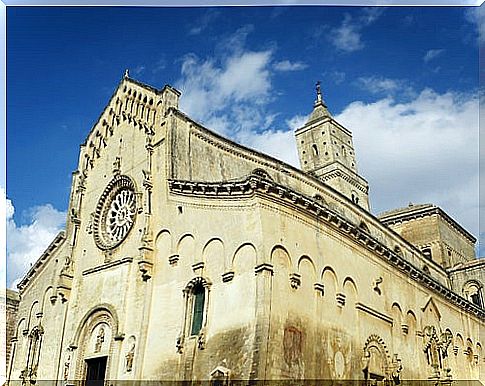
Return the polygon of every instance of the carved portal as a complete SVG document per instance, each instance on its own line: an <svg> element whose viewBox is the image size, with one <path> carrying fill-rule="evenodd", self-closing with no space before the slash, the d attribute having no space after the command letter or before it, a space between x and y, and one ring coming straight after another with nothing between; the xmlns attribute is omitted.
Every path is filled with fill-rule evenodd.
<svg viewBox="0 0 485 386"><path fill-rule="evenodd" d="M390 375L389 373L391 368L389 365L390 363L388 350L386 345L382 339L377 335L370 335L364 346L362 362L363 366L364 379L373 383L390 379Z"/></svg>

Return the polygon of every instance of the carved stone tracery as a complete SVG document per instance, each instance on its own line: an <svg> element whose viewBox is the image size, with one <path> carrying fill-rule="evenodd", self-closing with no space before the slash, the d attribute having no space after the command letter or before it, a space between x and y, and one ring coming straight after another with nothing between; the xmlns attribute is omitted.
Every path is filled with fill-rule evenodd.
<svg viewBox="0 0 485 386"><path fill-rule="evenodd" d="M98 202L94 215L92 227L96 244L101 250L109 250L114 248L120 244L128 235L134 224L137 211L137 197L135 193L135 186L133 182L129 177L121 175L116 175L105 189Z"/></svg>
<svg viewBox="0 0 485 386"><path fill-rule="evenodd" d="M448 356L448 349L452 341L452 334L448 330L440 334L438 332L435 326L427 325L423 330L425 343L423 349L426 355L428 365L432 368L432 372L430 376L431 379L449 378L450 369L446 365L445 360Z"/></svg>

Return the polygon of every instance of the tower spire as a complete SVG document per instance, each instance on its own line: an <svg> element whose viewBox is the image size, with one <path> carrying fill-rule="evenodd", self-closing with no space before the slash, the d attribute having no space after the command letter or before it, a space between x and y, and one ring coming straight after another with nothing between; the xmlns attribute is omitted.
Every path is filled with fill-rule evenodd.
<svg viewBox="0 0 485 386"><path fill-rule="evenodd" d="M317 98L314 104L315 106L319 104L323 104L324 106L321 90L321 83L322 82L318 81L316 83L316 88Z"/></svg>
<svg viewBox="0 0 485 386"><path fill-rule="evenodd" d="M354 149L352 143L352 133L333 119L326 106L322 93L321 82L317 81L315 85L316 98L313 106L313 110L305 125L296 130L295 134L301 166L303 171L312 175L334 188L350 199L356 204L368 210L369 206L368 197L368 182L358 174Z"/></svg>
<svg viewBox="0 0 485 386"><path fill-rule="evenodd" d="M323 99L323 98L321 90L321 82L317 81L315 85L316 93L316 99L314 103L314 106L313 111L309 118L308 122L316 120L320 118L327 117L331 116Z"/></svg>

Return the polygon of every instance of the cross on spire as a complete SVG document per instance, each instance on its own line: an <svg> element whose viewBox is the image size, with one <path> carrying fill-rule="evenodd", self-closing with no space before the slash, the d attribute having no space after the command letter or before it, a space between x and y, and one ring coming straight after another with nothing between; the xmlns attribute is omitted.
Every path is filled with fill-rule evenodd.
<svg viewBox="0 0 485 386"><path fill-rule="evenodd" d="M315 86L316 90L317 98L315 101L314 106L322 105L322 106L326 107L324 102L321 90L321 82L319 81L317 81Z"/></svg>
<svg viewBox="0 0 485 386"><path fill-rule="evenodd" d="M316 83L317 100L317 102L321 102L322 101L321 88L321 83L322 82L318 81Z"/></svg>

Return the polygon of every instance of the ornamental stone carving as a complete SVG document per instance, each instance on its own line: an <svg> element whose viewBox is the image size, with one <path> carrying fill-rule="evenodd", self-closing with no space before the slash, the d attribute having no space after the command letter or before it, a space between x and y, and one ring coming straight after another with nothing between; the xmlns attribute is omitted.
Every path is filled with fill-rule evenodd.
<svg viewBox="0 0 485 386"><path fill-rule="evenodd" d="M108 185L99 199L96 209L93 222L93 231L96 244L100 249L107 250L112 249L119 245L128 235L134 224L137 210L137 197L133 181L127 176L121 175L115 177Z"/></svg>

